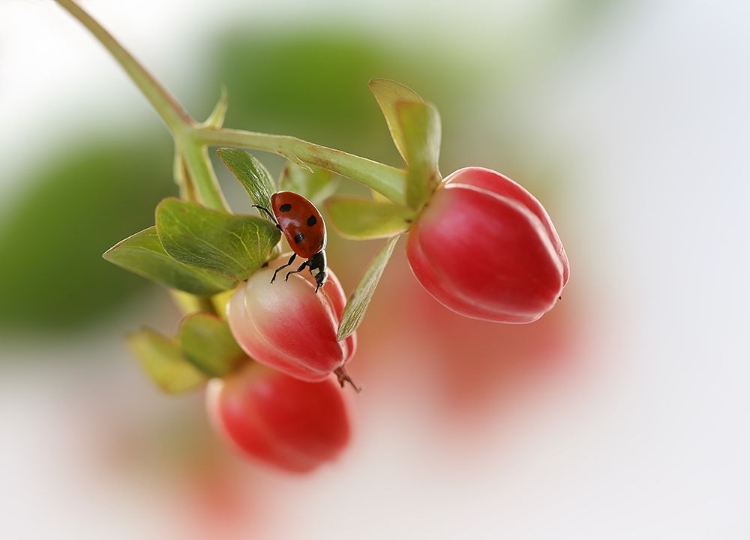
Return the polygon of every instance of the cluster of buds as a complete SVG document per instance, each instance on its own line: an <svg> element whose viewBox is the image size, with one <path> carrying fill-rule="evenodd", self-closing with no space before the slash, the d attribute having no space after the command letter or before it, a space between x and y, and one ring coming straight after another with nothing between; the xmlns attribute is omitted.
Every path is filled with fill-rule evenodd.
<svg viewBox="0 0 750 540"><path fill-rule="evenodd" d="M175 176L182 198L163 200L156 208L155 225L120 242L104 255L107 260L168 287L186 312L176 336L168 337L147 328L130 335L129 342L148 373L166 392L177 393L207 386L208 408L218 432L246 455L288 471L307 472L338 457L350 439L350 421L341 387L347 382L357 389L344 368L356 351L356 333L399 236L407 235L407 259L418 282L444 306L464 316L502 323L532 323L554 306L569 278L568 258L547 212L530 193L505 176L483 168L464 168L443 179L438 170L441 131L438 110L404 85L377 79L370 85L406 167L396 168L300 140L222 128L228 102L224 95L207 121L199 124L102 28L72 0L57 0L60 5L92 31L113 54L152 102L175 138ZM325 202L329 220L342 235L355 239L389 238L348 298L335 274L326 266L326 227L314 203ZM206 148L223 145L218 154L247 191L260 215L232 214L218 186ZM290 162L277 183L256 159L236 147L279 153ZM378 194L369 199L332 196L336 174L361 183ZM282 237L292 254L280 257ZM297 256L303 263L292 267Z"/></svg>
<svg viewBox="0 0 750 540"><path fill-rule="evenodd" d="M356 332L339 341L336 336L346 304L345 292L335 274L328 268L328 278L318 294L313 274L293 272L283 284L271 282L287 258L282 256L259 270L239 285L227 303L227 321L238 344L249 357L273 370L252 366L209 385L208 404L217 429L244 453L289 471L306 472L337 457L349 440L350 427L343 397L330 377L333 372L342 380L347 377L344 367L356 350ZM412 271L424 288L446 307L466 317L506 323L529 323L538 319L555 305L568 279L569 265L563 246L548 215L540 203L521 186L497 172L480 168L466 168L453 173L440 184L408 232L407 255Z"/></svg>

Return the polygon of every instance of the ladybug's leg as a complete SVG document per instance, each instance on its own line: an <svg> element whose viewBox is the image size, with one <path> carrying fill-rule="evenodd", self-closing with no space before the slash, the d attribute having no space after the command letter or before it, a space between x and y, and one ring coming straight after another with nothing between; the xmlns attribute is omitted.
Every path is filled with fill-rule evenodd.
<svg viewBox="0 0 750 540"><path fill-rule="evenodd" d="M311 275L315 278L316 284L315 292L317 293L320 288L327 280L327 273L326 269L327 265L325 251L322 250L308 259L308 265Z"/></svg>
<svg viewBox="0 0 750 540"><path fill-rule="evenodd" d="M309 261L305 261L302 265L299 266L297 270L291 271L286 274L285 281L288 281L289 275L294 274L302 272L308 265Z"/></svg>
<svg viewBox="0 0 750 540"><path fill-rule="evenodd" d="M279 271L283 269L284 268L289 267L294 261L296 257L296 253L293 253L291 257L287 263L277 268L274 273L271 282L272 283L274 282Z"/></svg>
<svg viewBox="0 0 750 540"><path fill-rule="evenodd" d="M281 230L281 226L279 224L276 218L269 210L262 206L258 205L252 205L253 208L256 208L264 212L275 224L278 229Z"/></svg>

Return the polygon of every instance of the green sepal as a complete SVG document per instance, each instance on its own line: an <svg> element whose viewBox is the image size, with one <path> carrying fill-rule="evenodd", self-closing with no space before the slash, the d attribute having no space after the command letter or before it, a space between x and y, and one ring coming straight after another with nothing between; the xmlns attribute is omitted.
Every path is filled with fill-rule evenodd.
<svg viewBox="0 0 750 540"><path fill-rule="evenodd" d="M270 174L260 161L245 151L233 148L219 148L216 153L244 187L254 204L271 211L271 196L276 190L275 184Z"/></svg>
<svg viewBox="0 0 750 540"><path fill-rule="evenodd" d="M220 211L208 209L197 204L173 198L168 198L159 203L156 209L156 228L159 239L165 251L174 259L189 266L218 273L238 281L244 280L257 270L268 260L280 238L280 233L276 227L267 220L256 216L234 215Z"/></svg>
<svg viewBox="0 0 750 540"><path fill-rule="evenodd" d="M325 200L335 192L339 185L340 177L329 171L316 167L306 169L289 161L282 170L280 182L280 190L292 191L305 197L316 205L320 205Z"/></svg>
<svg viewBox="0 0 750 540"><path fill-rule="evenodd" d="M242 365L249 359L234 339L227 322L213 315L206 313L194 313L183 318L178 333L178 339L184 355L190 362L202 372L211 377L221 377L233 371Z"/></svg>
<svg viewBox="0 0 750 540"><path fill-rule="evenodd" d="M408 166L407 177L407 205L414 209L419 209L428 201L431 194L440 182L441 178L438 167L441 138L441 126L439 113L432 104L416 102L398 102L395 106L403 135Z"/></svg>
<svg viewBox="0 0 750 540"><path fill-rule="evenodd" d="M151 379L164 391L171 394L177 394L195 390L207 382L207 377L184 357L176 340L167 337L149 328L144 328L139 331L128 334L126 338L128 344Z"/></svg>
<svg viewBox="0 0 750 540"><path fill-rule="evenodd" d="M423 103L423 99L415 92L409 88L397 82L385 79L374 79L369 82L370 89L378 103L387 123L392 138L397 149L404 160L409 164L409 157L408 146L402 123L399 118L399 112L397 109L397 103L409 102Z"/></svg>
<svg viewBox="0 0 750 540"><path fill-rule="evenodd" d="M220 97L209 117L200 126L219 129L223 126L228 109L228 95L226 87L221 85Z"/></svg>
<svg viewBox="0 0 750 540"><path fill-rule="evenodd" d="M390 237L407 231L415 217L414 211L404 206L384 201L343 196L330 197L326 202L326 207L329 220L340 234L345 237L360 240Z"/></svg>
<svg viewBox="0 0 750 540"><path fill-rule="evenodd" d="M384 270L400 236L393 236L373 259L363 277L349 298L341 318L337 333L337 340L343 340L350 336L360 325Z"/></svg>
<svg viewBox="0 0 750 540"><path fill-rule="evenodd" d="M418 210L429 200L430 195L441 179L438 167L441 133L440 116L435 106L426 102L412 90L396 82L382 79L370 80L370 87L384 115L394 142L399 152L407 164L406 201L410 208Z"/></svg>
<svg viewBox="0 0 750 540"><path fill-rule="evenodd" d="M158 237L155 227L150 227L123 240L104 253L103 258L113 264L170 288L201 296L209 296L234 288L238 282L225 276L185 265L171 258L164 250Z"/></svg>

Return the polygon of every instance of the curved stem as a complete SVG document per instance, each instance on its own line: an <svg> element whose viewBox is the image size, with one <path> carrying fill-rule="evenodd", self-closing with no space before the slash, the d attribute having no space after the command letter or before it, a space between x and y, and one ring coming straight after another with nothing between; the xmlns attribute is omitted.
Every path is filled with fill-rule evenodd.
<svg viewBox="0 0 750 540"><path fill-rule="evenodd" d="M220 210L229 210L219 186L204 144L197 144L190 135L191 131L196 124L173 96L126 50L94 19L72 0L56 0L58 4L86 27L105 48L109 51L148 100L165 123L175 139L176 157L185 166L175 167L175 180L179 187L181 195L191 200L199 199L205 206Z"/></svg>
<svg viewBox="0 0 750 540"><path fill-rule="evenodd" d="M192 125L194 122L181 106L145 69L131 54L127 51L93 18L72 0L56 0L58 4L88 29L97 39L113 56L149 101L172 132L177 131L186 126Z"/></svg>
<svg viewBox="0 0 750 540"><path fill-rule="evenodd" d="M200 201L204 206L217 210L229 211L229 207L221 190L212 164L205 145L198 145L191 141L184 141L178 137L179 151L184 161L185 167L191 183L198 195Z"/></svg>
<svg viewBox="0 0 750 540"><path fill-rule="evenodd" d="M402 170L345 152L318 145L290 136L274 135L222 128L195 127L192 135L194 139L206 145L222 145L242 147L279 154L293 162L322 168L351 179L363 184L380 193L395 203L406 204L406 172Z"/></svg>
<svg viewBox="0 0 750 540"><path fill-rule="evenodd" d="M209 145L237 146L276 153L298 164L319 167L359 182L398 204L406 204L406 171L341 151L314 144L291 136L282 136L219 128L212 125L198 125L187 113L172 95L154 79L139 62L119 44L103 27L72 0L56 0L56 2L87 28L114 57L149 101L165 123L175 139L177 159L183 160L184 168L178 169L183 175L176 174L175 179L183 195L197 196L205 206L216 209L229 210L219 186L206 149ZM224 116L220 106L218 116Z"/></svg>

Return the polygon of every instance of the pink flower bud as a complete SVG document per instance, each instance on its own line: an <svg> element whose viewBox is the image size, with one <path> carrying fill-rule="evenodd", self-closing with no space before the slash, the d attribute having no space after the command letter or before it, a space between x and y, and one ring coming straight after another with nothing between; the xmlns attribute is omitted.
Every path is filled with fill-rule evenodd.
<svg viewBox="0 0 750 540"><path fill-rule="evenodd" d="M341 342L336 340L337 329L346 301L343 289L336 276L329 270L329 278L319 292L315 293L316 285L309 272L293 274L285 281L286 272L282 270L273 284L271 280L275 269L287 260L281 258L252 275L247 282L240 285L230 299L227 308L228 321L234 337L245 352L256 361L304 381L313 382L322 381L350 360L356 350L356 338L354 334Z"/></svg>
<svg viewBox="0 0 750 540"><path fill-rule="evenodd" d="M317 383L304 382L254 363L249 363L247 367L222 379L215 379L210 382L207 393L207 407L217 432L226 438L245 455L291 472L309 472L326 462L333 461L348 444L350 437L350 425L343 394L332 379Z"/></svg>
<svg viewBox="0 0 750 540"><path fill-rule="evenodd" d="M473 318L506 323L529 323L538 319L555 305L569 277L569 263L560 239L545 209L527 190L505 176L485 168L471 167L455 171L440 185L410 231L407 246L407 256L413 273L426 290L445 306L462 315Z"/></svg>

